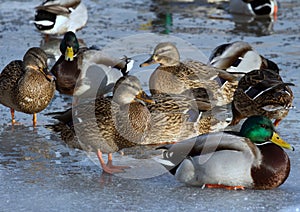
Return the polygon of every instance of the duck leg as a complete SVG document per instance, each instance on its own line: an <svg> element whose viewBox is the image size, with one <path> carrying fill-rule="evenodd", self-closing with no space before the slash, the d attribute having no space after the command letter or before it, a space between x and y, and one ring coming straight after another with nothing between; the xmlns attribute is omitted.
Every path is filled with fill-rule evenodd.
<svg viewBox="0 0 300 212"><path fill-rule="evenodd" d="M46 35L45 33L44 38L45 43L48 43L50 39L50 37L47 33Z"/></svg>
<svg viewBox="0 0 300 212"><path fill-rule="evenodd" d="M220 188L230 190L245 190L245 187L243 186L228 186L220 184L205 184L203 187L203 188L207 187L205 188Z"/></svg>
<svg viewBox="0 0 300 212"><path fill-rule="evenodd" d="M33 115L33 127L36 127L37 120L37 116L35 112Z"/></svg>
<svg viewBox="0 0 300 212"><path fill-rule="evenodd" d="M106 165L112 168L123 169L121 170L129 168L131 167L127 166L116 166L112 164L112 153L109 153L108 156L108 161Z"/></svg>
<svg viewBox="0 0 300 212"><path fill-rule="evenodd" d="M276 119L273 124L276 128L277 127L282 119Z"/></svg>
<svg viewBox="0 0 300 212"><path fill-rule="evenodd" d="M112 163L112 153L109 153L108 156L108 161L106 165L105 162L102 157L102 153L98 148L97 152L97 156L100 162L100 164L104 172L111 174L116 173L124 172L124 169L129 168L128 166L114 166Z"/></svg>
<svg viewBox="0 0 300 212"><path fill-rule="evenodd" d="M10 109L12 121L12 125L13 125L17 122L15 120L15 116L14 113L15 115L15 110L11 108Z"/></svg>

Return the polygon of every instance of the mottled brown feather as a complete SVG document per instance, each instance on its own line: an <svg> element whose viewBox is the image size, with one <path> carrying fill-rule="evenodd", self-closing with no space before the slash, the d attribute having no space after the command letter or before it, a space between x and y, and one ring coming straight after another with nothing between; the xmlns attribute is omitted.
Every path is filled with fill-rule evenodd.
<svg viewBox="0 0 300 212"><path fill-rule="evenodd" d="M242 119L248 117L252 115L262 115L266 116L271 119L283 119L288 113L293 101L293 93L289 86L294 84L290 83L284 83L281 78L279 74L274 72L270 70L255 70L248 73L243 77L242 77L234 94L234 99L232 103L232 107L233 119L230 125L235 125ZM263 91L269 88L268 90L259 95L258 94L256 98L252 98L249 94L245 93L249 87L255 88L257 94L261 91ZM280 106L283 108L276 110L271 111L264 110L266 109L262 108L269 105Z"/></svg>
<svg viewBox="0 0 300 212"><path fill-rule="evenodd" d="M10 62L3 70L0 76L0 103L14 110L30 114L38 113L46 108L52 99L54 95L55 89L55 83L47 78L45 73L37 69L46 69L47 67L46 63L47 57L45 52L39 48L32 48L27 51L26 55L32 55L22 61L18 60ZM33 56L37 54L37 57ZM36 66L40 66L39 68Z"/></svg>

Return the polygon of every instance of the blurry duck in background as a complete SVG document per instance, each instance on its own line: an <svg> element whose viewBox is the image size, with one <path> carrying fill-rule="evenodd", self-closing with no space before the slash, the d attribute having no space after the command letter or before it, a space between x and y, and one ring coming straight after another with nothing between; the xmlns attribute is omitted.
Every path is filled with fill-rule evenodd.
<svg viewBox="0 0 300 212"><path fill-rule="evenodd" d="M37 29L42 33L52 35L60 35L64 34L68 31L72 31L75 32L85 26L87 22L88 18L88 13L86 7L81 0L46 0L39 6L35 8L36 11L34 23Z"/></svg>
<svg viewBox="0 0 300 212"><path fill-rule="evenodd" d="M76 91L79 94L84 93L89 87L90 83L88 79L86 79L88 69L93 71L96 65L103 65L107 67L105 68L99 67L99 71L102 71L106 79L111 91L115 82L122 76L126 75L131 68L134 61L129 58L125 57L122 59L117 59L104 54L99 50L92 48L80 48L78 40L74 32L69 31L65 34L63 39L61 40L60 47L61 55L52 68L51 71L56 78L56 89L62 94L73 95L75 87L78 81L82 86L77 85ZM93 66L94 68L89 69L90 66Z"/></svg>
<svg viewBox="0 0 300 212"><path fill-rule="evenodd" d="M254 70L250 72L245 74L245 76L240 79L237 89L234 93L232 105L232 112L233 118L230 125L234 125L238 124L241 119L246 118L253 115L262 115L267 117L271 119L275 119L274 125L278 126L279 122L285 117L286 117L290 109L293 108L292 103L294 98L293 93L289 86L294 86L294 83L287 83L283 82L279 74L271 70L265 69L260 70Z"/></svg>
<svg viewBox="0 0 300 212"><path fill-rule="evenodd" d="M37 121L36 114L45 109L53 98L55 90L55 85L54 78L48 70L46 53L42 49L35 47L29 49L23 57L23 61L19 60L15 60L9 63L3 70L0 76L0 103L10 108L11 110L12 124L15 124L14 110L29 114L33 114L33 126L36 126Z"/></svg>
<svg viewBox="0 0 300 212"><path fill-rule="evenodd" d="M234 23L234 27L230 32L234 34L238 34L242 36L244 35L246 36L250 36L252 35L257 37L270 35L274 33L274 24L276 20L277 17L271 16L248 16L240 14L233 14L232 12L231 17L232 15L232 20Z"/></svg>
<svg viewBox="0 0 300 212"><path fill-rule="evenodd" d="M275 0L230 0L229 7L229 12L243 15L258 16L267 16L272 15L276 17L278 9L277 1Z"/></svg>
<svg viewBox="0 0 300 212"><path fill-rule="evenodd" d="M190 138L197 135L209 132L217 131L228 126L229 123L219 114L216 117L216 110L211 105L209 101L205 100L200 103L200 100L194 97L180 94L155 94L150 96L155 102L155 104L147 104L147 107L151 115L151 127L146 135L145 135L141 144L145 145L149 144L154 145L159 145L169 143L174 143L179 142L184 139ZM219 113L224 112L220 110Z"/></svg>

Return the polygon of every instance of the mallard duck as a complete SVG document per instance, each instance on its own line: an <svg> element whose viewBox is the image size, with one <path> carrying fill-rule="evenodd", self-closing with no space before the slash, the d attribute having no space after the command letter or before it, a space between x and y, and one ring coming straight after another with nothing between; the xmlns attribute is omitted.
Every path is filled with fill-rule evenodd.
<svg viewBox="0 0 300 212"><path fill-rule="evenodd" d="M184 92L184 95L180 94L155 94L150 96L155 102L155 104L147 104L147 108L149 109L151 116L151 127L143 139L142 144L152 144L173 143L201 134L218 130L223 129L229 124L223 116L227 111L227 107L213 107L208 99L202 99L194 97L193 93L188 94Z"/></svg>
<svg viewBox="0 0 300 212"><path fill-rule="evenodd" d="M48 71L47 62L47 58L46 54L41 48L33 47L28 50L25 54L22 60L15 60L9 63L3 70L0 76L0 103L10 108L11 109L12 123L15 124L14 112L15 110L29 114L33 114L33 125L36 126L36 113L38 113L46 108L52 99L55 91L55 85L54 78Z"/></svg>
<svg viewBox="0 0 300 212"><path fill-rule="evenodd" d="M180 55L175 45L169 42L163 42L156 46L152 55L149 59L140 65L142 67L157 63L161 65L154 71L150 77L149 84L151 94L163 93L170 94L182 94L188 90L193 92L197 89L201 88L206 90L207 94L214 105L221 105L229 103L224 99L224 95L220 89L220 79L227 80L232 82L235 81L235 77L225 71L211 67L197 61L192 61L180 62Z"/></svg>
<svg viewBox="0 0 300 212"><path fill-rule="evenodd" d="M127 74L129 66L126 65L132 62L129 58L125 57L124 59L116 59L108 56L104 54L100 51L95 49L81 48L79 46L78 40L75 33L68 31L64 36L61 42L60 46L60 50L62 54L52 68L51 71L56 78L56 87L59 92L63 94L72 95L74 94L74 90L77 82L81 83L77 85L87 85L87 86L76 87L78 93L83 93L89 88L86 82L86 77L88 68L93 65L104 65L108 67L105 69L99 69L99 71L103 71L102 78L106 78L108 84L113 84L122 76ZM109 86L112 88L114 86Z"/></svg>
<svg viewBox="0 0 300 212"><path fill-rule="evenodd" d="M258 69L270 69L276 72L279 72L279 68L276 63L264 57L257 52L249 43L242 41L234 41L236 42L227 43L217 46L212 52L209 58L208 64L217 68L225 70L231 73L236 73L240 74L243 73L247 73L253 70Z"/></svg>
<svg viewBox="0 0 300 212"><path fill-rule="evenodd" d="M246 188L259 189L270 189L278 187L286 180L289 175L290 169L290 161L288 156L282 148L293 150L292 146L281 139L276 132L272 123L267 117L259 116L251 116L242 125L240 132L220 132L204 134L172 145L167 145L159 148L164 150L163 159L158 160L181 182L195 186L201 186L213 188L242 189Z"/></svg>
<svg viewBox="0 0 300 212"><path fill-rule="evenodd" d="M229 10L231 13L235 13L245 15L257 16L272 15L276 16L278 8L276 0L230 0L229 6Z"/></svg>
<svg viewBox="0 0 300 212"><path fill-rule="evenodd" d="M41 32L45 34L58 35L64 34L68 31L72 31L75 32L85 26L87 22L88 18L88 14L86 6L79 0L45 0L41 5L36 7L35 10L36 10L34 23L37 29Z"/></svg>
<svg viewBox="0 0 300 212"><path fill-rule="evenodd" d="M254 70L248 73L243 77L239 80L238 87L234 94L232 105L232 112L233 118L230 125L234 125L238 123L242 119L254 115L262 115L266 116L271 119L275 119L274 125L277 126L282 119L287 115L292 106L293 97L293 93L289 86L293 86L293 83L284 83L281 78L279 74L271 70L264 69L262 70Z"/></svg>
<svg viewBox="0 0 300 212"><path fill-rule="evenodd" d="M279 73L279 68L276 63L266 58L261 55L256 51L254 49L249 43L242 41L235 41L235 42L223 44L216 47L212 52L209 58L208 64L212 66L226 71L232 74L239 80L244 74L257 69L269 69ZM222 81L222 85L221 88L224 93L228 94L227 98L230 103L233 99L233 95L238 85L238 81L232 82L226 81Z"/></svg>
<svg viewBox="0 0 300 212"><path fill-rule="evenodd" d="M147 103L146 105L151 115L151 125L148 130L144 135L140 143L143 145L158 145L164 143L173 143L201 134L222 129L224 129L229 123L222 117L220 118L216 116L216 113L220 114L225 107L214 107L206 95L207 93L202 94L203 90L195 92L202 95L196 97L194 91L186 91L181 94L170 94L162 93L152 94L151 97L155 102L155 104L151 104ZM118 87L117 83L115 87Z"/></svg>
<svg viewBox="0 0 300 212"><path fill-rule="evenodd" d="M214 129L217 124L222 125L221 121L214 119L210 112L210 105L204 102L202 105L203 112L199 113L199 103L194 100L182 95L172 95L158 94L151 97L152 101L146 101L137 103L126 101L126 104L122 103L128 95L132 95L130 89L137 89L140 84L138 79L133 76L127 76L119 79L115 85L112 97L97 97L96 101L79 104L66 112L50 114L60 121L59 123L49 127L55 131L61 133L61 137L69 146L77 148L90 149L83 146L90 145L96 149L97 142L99 142L99 149L106 152L110 151L114 152L125 147L130 147L136 145L156 145L177 142ZM111 102L118 102L117 107ZM108 149L113 145L115 145L113 150ZM107 140L107 148L103 143ZM124 85L124 78L126 78L126 84ZM129 83L133 84L129 87ZM92 140L86 142L84 140ZM105 120L107 122L101 123Z"/></svg>
<svg viewBox="0 0 300 212"><path fill-rule="evenodd" d="M94 151L96 152L104 172L111 173L122 172L124 167L112 166L112 153L113 153L122 149L134 146L139 144L141 139L150 127L150 115L149 111L145 105L147 103L155 103L143 91L139 80L132 76L119 78L117 88L115 89L113 97L97 97L93 102L89 101L77 105L70 110L55 117L61 122L50 127L56 131L61 132L62 139L68 144L73 147L80 148L89 151ZM102 157L102 153L108 153L108 162L106 165Z"/></svg>
<svg viewBox="0 0 300 212"><path fill-rule="evenodd" d="M229 124L221 121L223 120L216 119L211 112L212 112L211 105L204 101L202 105L194 98L190 98L184 95L176 94L155 94L150 97L155 101L155 104L147 104L147 107L151 115L151 125L148 131L142 139L141 144L146 145L148 144L155 145L166 143L173 143L207 132L215 130L218 128L224 127ZM202 111L199 111L200 107Z"/></svg>

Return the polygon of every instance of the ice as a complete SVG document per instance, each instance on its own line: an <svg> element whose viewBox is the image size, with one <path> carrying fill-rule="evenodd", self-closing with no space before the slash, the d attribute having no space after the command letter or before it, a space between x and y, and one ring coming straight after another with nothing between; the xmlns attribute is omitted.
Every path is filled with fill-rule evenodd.
<svg viewBox="0 0 300 212"><path fill-rule="evenodd" d="M291 173L286 182L277 189L265 191L259 190L230 191L219 189L201 189L201 187L190 187L180 183L151 157L132 154L124 151L124 156L118 153L114 153L114 164L132 166L127 172L116 175L103 175L95 154L68 148L55 133L43 126L55 122L46 113L64 110L70 107L72 99L57 93L49 107L38 115L38 128L32 128L32 116L17 112L16 119L22 125L11 127L9 109L1 105L0 152L0 211L299 211L300 196L299 121L299 86L293 86L295 97L294 103L295 107L278 127L279 134L294 146L296 150L287 152L291 160ZM203 3L206 1L194 1L194 3L171 3L167 6L159 1L115 1L104 1L84 0L90 12L87 26L77 33L78 37L84 41L87 46L97 45L106 52L122 58L124 54L136 60L132 73L140 78L146 89L149 75L155 66L139 71L138 64L149 57L157 43L163 40L175 40L182 52L182 59L195 59L205 62L213 48L223 43L238 40L250 42L259 52L279 65L284 80L299 85L299 32L300 26L299 17L300 5L299 1L281 0L277 22L257 21L242 24L231 18L226 9L226 3L218 5ZM43 45L44 38L29 21L33 19L35 7L42 2L37 0L18 1L2 0L0 4L0 65L1 69L12 60L21 58L29 47ZM172 24L168 24L166 14L172 14Z"/></svg>

